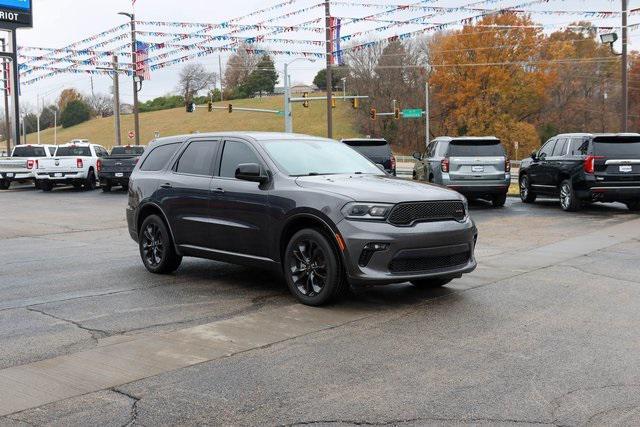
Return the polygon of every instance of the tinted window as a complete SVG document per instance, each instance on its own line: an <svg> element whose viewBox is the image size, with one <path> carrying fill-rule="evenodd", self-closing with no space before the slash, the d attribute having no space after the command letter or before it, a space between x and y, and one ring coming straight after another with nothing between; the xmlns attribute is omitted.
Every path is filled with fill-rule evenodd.
<svg viewBox="0 0 640 427"><path fill-rule="evenodd" d="M556 142L556 140L550 140L543 146L539 152L539 156L551 156L553 152Z"/></svg>
<svg viewBox="0 0 640 427"><path fill-rule="evenodd" d="M234 141L226 141L224 148L221 163L220 176L234 178L236 170L239 164L250 163L261 163L255 154L247 144Z"/></svg>
<svg viewBox="0 0 640 427"><path fill-rule="evenodd" d="M181 143L174 143L172 144L168 144L157 147L151 151L144 161L140 169L144 171L158 171L163 169L179 147Z"/></svg>
<svg viewBox="0 0 640 427"><path fill-rule="evenodd" d="M264 146L272 160L277 164L279 169L291 176L342 174L352 174L357 173L383 175L382 171L369 160L343 144L322 140L288 140L284 141L273 141L265 142Z"/></svg>
<svg viewBox="0 0 640 427"><path fill-rule="evenodd" d="M195 141L190 143L181 156L177 163L176 170L177 173L191 174L196 175L212 175L213 165L218 146L218 141Z"/></svg>
<svg viewBox="0 0 640 427"><path fill-rule="evenodd" d="M354 141L343 141L348 145L363 155L371 159L377 160L390 158L392 154L391 148L387 142L383 140L356 140Z"/></svg>
<svg viewBox="0 0 640 427"><path fill-rule="evenodd" d="M53 156L54 156L56 149L56 147L49 147L48 150L50 155Z"/></svg>
<svg viewBox="0 0 640 427"><path fill-rule="evenodd" d="M428 146L426 152L426 157L433 157L433 156L435 152L436 142L431 142Z"/></svg>
<svg viewBox="0 0 640 427"><path fill-rule="evenodd" d="M608 158L625 159L640 159L640 137L599 137L594 139L593 145L594 149L594 155L603 156Z"/></svg>
<svg viewBox="0 0 640 427"><path fill-rule="evenodd" d="M505 157L505 152L499 141L493 140L481 141L483 140L457 140L455 141L451 141L448 152L449 156L454 157L466 157L489 156Z"/></svg>
<svg viewBox="0 0 640 427"><path fill-rule="evenodd" d="M566 147L568 142L568 139L560 139L556 144L554 149L552 155L556 157L563 156L566 151Z"/></svg>
<svg viewBox="0 0 640 427"><path fill-rule="evenodd" d="M42 147L23 146L19 146L14 148L13 157L45 157L46 155L45 149Z"/></svg>
<svg viewBox="0 0 640 427"><path fill-rule="evenodd" d="M434 152L432 157L444 157L446 154L446 150L448 146L449 145L445 142L440 141L442 142L437 142L434 148Z"/></svg>
<svg viewBox="0 0 640 427"><path fill-rule="evenodd" d="M589 145L589 141L583 138L572 138L571 140L568 154L572 156L580 156L588 154Z"/></svg>
<svg viewBox="0 0 640 427"><path fill-rule="evenodd" d="M114 147L111 152L111 155L134 155L138 156L143 154L144 152L144 147Z"/></svg>
<svg viewBox="0 0 640 427"><path fill-rule="evenodd" d="M68 146L64 147L58 147L55 155L56 157L67 156L82 156L91 157L91 152L90 147L86 146Z"/></svg>
<svg viewBox="0 0 640 427"><path fill-rule="evenodd" d="M104 157L108 156L108 152L104 148L100 147L95 147L94 149L98 157Z"/></svg>

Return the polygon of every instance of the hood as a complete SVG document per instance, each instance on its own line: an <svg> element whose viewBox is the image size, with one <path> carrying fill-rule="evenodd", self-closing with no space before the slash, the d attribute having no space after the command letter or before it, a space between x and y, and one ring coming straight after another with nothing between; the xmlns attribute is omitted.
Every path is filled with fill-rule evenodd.
<svg viewBox="0 0 640 427"><path fill-rule="evenodd" d="M296 182L300 187L334 193L362 202L397 203L413 201L463 200L463 196L452 190L432 184L418 182L382 175L329 175L325 176L297 177Z"/></svg>

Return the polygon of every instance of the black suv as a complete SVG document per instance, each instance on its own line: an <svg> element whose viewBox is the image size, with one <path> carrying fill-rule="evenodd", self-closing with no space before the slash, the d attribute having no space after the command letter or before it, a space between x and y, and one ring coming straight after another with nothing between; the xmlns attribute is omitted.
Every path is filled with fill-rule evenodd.
<svg viewBox="0 0 640 427"><path fill-rule="evenodd" d="M520 194L523 203L533 203L538 195L557 196L564 211L577 211L583 203L598 202L623 202L632 211L640 211L640 134L628 134L561 134L549 140L539 151L532 153L531 158L523 160L519 174Z"/></svg>
<svg viewBox="0 0 640 427"><path fill-rule="evenodd" d="M388 173L394 176L397 176L396 159L392 152L391 146L385 139L363 138L354 138L352 139L344 139L341 141L366 157L374 163L381 165L385 170Z"/></svg>
<svg viewBox="0 0 640 427"><path fill-rule="evenodd" d="M164 138L152 143L134 169L130 182L127 217L130 234L138 243L143 264L151 273L170 273L178 268L184 255L275 269L283 274L292 293L305 304L319 305L341 294L351 284L385 284L410 281L417 286L440 286L476 268L474 253L477 230L469 216L465 198L452 190L390 177L367 159L348 147L336 141L301 135L273 133L217 133Z"/></svg>

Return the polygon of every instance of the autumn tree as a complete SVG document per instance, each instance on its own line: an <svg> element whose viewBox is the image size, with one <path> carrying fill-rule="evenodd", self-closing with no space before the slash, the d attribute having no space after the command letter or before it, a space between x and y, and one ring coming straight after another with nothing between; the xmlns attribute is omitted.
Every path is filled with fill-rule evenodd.
<svg viewBox="0 0 640 427"><path fill-rule="evenodd" d="M62 91L59 96L57 103L58 110L60 111L64 110L69 103L73 101L80 100L82 99L82 95L74 88L67 88Z"/></svg>

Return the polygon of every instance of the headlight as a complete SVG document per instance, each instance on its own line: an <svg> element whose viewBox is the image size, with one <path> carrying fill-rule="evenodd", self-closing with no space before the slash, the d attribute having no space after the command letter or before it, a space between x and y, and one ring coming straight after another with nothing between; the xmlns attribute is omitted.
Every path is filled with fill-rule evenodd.
<svg viewBox="0 0 640 427"><path fill-rule="evenodd" d="M342 211L343 216L348 219L361 220L386 220L394 205L390 204L376 203L369 203L354 202L346 204Z"/></svg>

